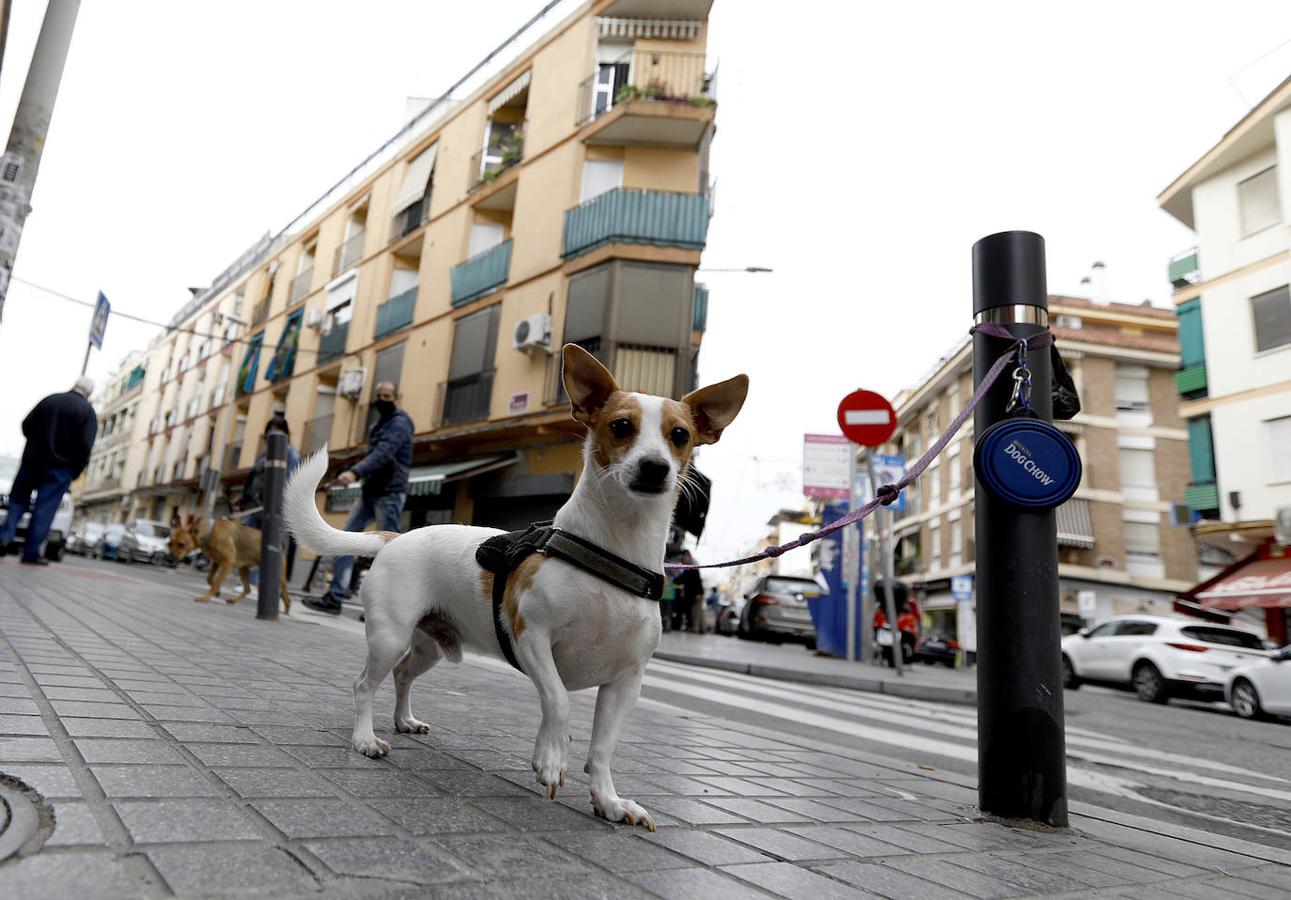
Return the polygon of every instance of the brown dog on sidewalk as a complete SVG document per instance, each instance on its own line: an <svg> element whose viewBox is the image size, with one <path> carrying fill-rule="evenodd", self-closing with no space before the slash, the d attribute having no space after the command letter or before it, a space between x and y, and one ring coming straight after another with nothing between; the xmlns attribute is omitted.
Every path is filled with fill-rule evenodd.
<svg viewBox="0 0 1291 900"><path fill-rule="evenodd" d="M175 559L182 559L198 548L210 559L211 567L207 577L209 589L205 595L195 598L197 602L207 602L219 593L223 581L234 568L240 572L243 586L242 594L225 602L234 605L250 593L250 570L260 565L261 531L230 519L212 519L203 516L194 522L191 518L187 524L177 524L171 529L170 552ZM284 614L290 614L291 600L284 570L282 575L281 590Z"/></svg>

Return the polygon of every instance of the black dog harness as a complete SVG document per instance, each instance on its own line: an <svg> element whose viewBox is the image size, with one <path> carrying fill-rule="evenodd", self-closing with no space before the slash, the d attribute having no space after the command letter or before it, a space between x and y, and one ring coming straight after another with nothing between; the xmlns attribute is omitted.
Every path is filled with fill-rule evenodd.
<svg viewBox="0 0 1291 900"><path fill-rule="evenodd" d="M509 576L523 560L536 553L560 559L636 596L657 602L662 598L664 576L631 563L582 538L544 522L531 525L528 529L495 536L486 540L476 550L476 562L494 575L492 595L493 622L498 643L507 661L519 671L523 671L516 658L510 637L503 625L502 605Z"/></svg>

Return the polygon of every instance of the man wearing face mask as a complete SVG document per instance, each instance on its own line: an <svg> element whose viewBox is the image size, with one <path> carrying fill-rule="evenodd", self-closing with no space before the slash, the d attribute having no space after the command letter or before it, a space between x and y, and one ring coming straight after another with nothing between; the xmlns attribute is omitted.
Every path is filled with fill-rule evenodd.
<svg viewBox="0 0 1291 900"><path fill-rule="evenodd" d="M361 497L350 513L345 526L346 531L361 532L375 521L379 530L398 532L407 489L412 453L414 426L408 414L397 406L397 386L390 381L377 384L373 407L379 416L368 432L369 452L365 458L348 470L341 472L335 482L344 487L361 480ZM338 557L333 563L333 580L327 595L320 599L305 597L305 605L318 611L336 615L340 614L354 562L354 557Z"/></svg>

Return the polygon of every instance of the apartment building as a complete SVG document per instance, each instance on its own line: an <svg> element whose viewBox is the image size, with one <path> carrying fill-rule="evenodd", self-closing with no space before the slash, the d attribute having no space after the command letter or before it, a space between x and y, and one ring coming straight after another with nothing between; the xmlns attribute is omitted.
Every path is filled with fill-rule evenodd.
<svg viewBox="0 0 1291 900"><path fill-rule="evenodd" d="M583 4L502 60L464 97L435 104L279 235L263 237L175 316L170 330L146 349L128 427L138 448L79 502L117 492L102 508L116 518L183 514L195 508L203 470L220 470L226 487L240 482L261 449L263 427L275 410L284 413L302 453L327 445L338 467L361 457L376 383L395 380L417 429L405 527L456 520L511 528L549 517L570 493L581 466L581 427L571 420L559 378L559 346L575 341L604 361L625 389L679 396L692 388L706 316L707 292L695 279L711 213L708 155L715 128L714 82L705 56L709 0L672 0L664 7L639 0L597 0ZM358 494L353 489L330 492L324 508L338 522Z"/></svg>
<svg viewBox="0 0 1291 900"><path fill-rule="evenodd" d="M1074 441L1084 465L1082 482L1073 498L1057 509L1061 608L1065 627L1075 630L1081 623L1112 614L1140 611L1168 613L1177 592L1191 585L1197 570L1186 511L1180 503L1188 483L1188 435L1178 415L1174 381L1179 359L1176 321L1169 310L1056 296L1049 297L1049 322L1081 396L1082 412L1072 421L1055 423ZM966 647L975 647L973 602L956 602L951 593L951 577L973 574L975 542L973 448L972 418L915 484L906 489L906 510L895 514L895 573L910 585L923 610L926 630L959 638ZM916 385L897 396L898 429L883 451L917 459L944 431L973 391L971 344L966 339Z"/></svg>
<svg viewBox="0 0 1291 900"><path fill-rule="evenodd" d="M1291 519L1291 228L1285 212L1291 209L1291 87L1289 78L1259 103L1157 197L1160 207L1195 233L1196 246L1170 261L1168 270L1179 320L1182 366L1175 381L1190 438L1191 472L1187 501L1200 519L1194 530L1199 541L1221 560L1271 559L1264 577L1281 567L1283 583L1291 583L1291 559L1274 537L1274 521L1279 513ZM1291 592L1268 591L1201 600L1204 605L1232 612L1249 607L1263 608L1270 635L1286 640L1291 612Z"/></svg>
<svg viewBox="0 0 1291 900"><path fill-rule="evenodd" d="M84 515L100 522L120 521L129 510L122 508L124 499L130 495L124 488L126 472L134 470L140 464L141 454L139 444L134 440L141 406L145 405L146 353L132 350L123 360L115 374L99 386L92 401L99 419L99 427L88 465L73 487L73 492Z"/></svg>

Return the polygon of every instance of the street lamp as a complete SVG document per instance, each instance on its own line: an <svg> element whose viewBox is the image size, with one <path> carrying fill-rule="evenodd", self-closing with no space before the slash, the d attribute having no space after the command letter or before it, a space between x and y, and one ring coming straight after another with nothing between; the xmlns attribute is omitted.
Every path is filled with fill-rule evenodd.
<svg viewBox="0 0 1291 900"><path fill-rule="evenodd" d="M221 464L228 427L225 414L233 405L233 390L236 367L235 356L231 356L229 368L222 394L224 409L217 417L215 438L211 451L207 467L202 477L202 485L206 491L204 509L207 516L213 516L218 489L221 482L222 468ZM249 321L230 313L225 313L221 315L223 321L231 322L235 327L233 335L226 340L230 344L237 339L236 326L247 326Z"/></svg>

